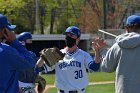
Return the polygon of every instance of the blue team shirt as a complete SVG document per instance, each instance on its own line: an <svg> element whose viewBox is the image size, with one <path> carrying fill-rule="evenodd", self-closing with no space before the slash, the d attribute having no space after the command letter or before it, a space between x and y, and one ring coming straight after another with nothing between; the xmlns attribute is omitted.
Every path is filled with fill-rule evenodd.
<svg viewBox="0 0 140 93"><path fill-rule="evenodd" d="M35 83L35 77L34 76L38 73L35 73L34 68L29 68L31 69L26 69L19 71L19 81L26 83ZM36 54L31 51L29 51L30 53L36 61L35 62L31 62L33 65L34 63L34 67L35 66L37 59L37 58Z"/></svg>
<svg viewBox="0 0 140 93"><path fill-rule="evenodd" d="M0 93L19 93L18 90L18 83L19 75L18 71L25 69L32 68L34 67L34 64L31 63L32 60L32 62L36 61L32 58L32 56L26 48L24 48L24 46L17 40L13 40L15 41L11 42L11 46L8 45L4 43L0 43Z"/></svg>

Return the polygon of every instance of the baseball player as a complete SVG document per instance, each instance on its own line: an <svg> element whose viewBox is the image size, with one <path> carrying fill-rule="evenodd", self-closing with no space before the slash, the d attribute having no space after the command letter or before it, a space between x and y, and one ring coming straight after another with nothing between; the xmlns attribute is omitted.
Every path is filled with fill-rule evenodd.
<svg viewBox="0 0 140 93"><path fill-rule="evenodd" d="M35 83L40 83L37 85L41 87L39 88L37 87L38 92L41 93L42 93L46 84L46 83L45 79L40 76L39 77L39 72L43 71L44 69L44 65L40 68L35 69L35 67L28 69L23 70L19 71L19 89L20 93L36 93L35 88ZM30 32L22 32L22 33L18 35L17 39L21 42L22 42L23 45L27 48L29 46L31 46L32 42L32 36ZM31 51L29 51L31 55L32 53L33 58L37 61L37 59L36 54ZM30 62L35 66L36 62Z"/></svg>
<svg viewBox="0 0 140 93"><path fill-rule="evenodd" d="M34 87L35 89L35 80L34 75L35 77L34 68L34 67L32 68L19 71L19 89L20 93L36 93ZM32 44L32 36L30 32L23 32L17 36L17 38L21 43L22 41L22 44L26 47L28 45ZM36 54L30 51L29 51L32 56L33 56L36 61L37 59ZM36 62L30 62L35 66Z"/></svg>
<svg viewBox="0 0 140 93"><path fill-rule="evenodd" d="M15 25L11 25L8 21L5 15L0 14L0 76L0 93L19 93L18 86L18 71L25 69L28 69L34 67L34 65L30 63L30 61L35 62L35 61L32 56L26 48L16 39L16 35L15 34L12 30L16 27ZM2 41L5 39L10 42L10 45L5 44L7 43L2 43Z"/></svg>
<svg viewBox="0 0 140 93"><path fill-rule="evenodd" d="M56 75L55 82L55 86L57 87L58 91L58 93L85 93L85 88L88 84L88 78L86 69L93 70L93 71L97 71L99 68L100 64L99 55L98 51L95 49L97 53L95 58L93 58L86 52L78 48L78 46L77 46L80 40L80 37L81 33L79 28L75 26L69 26L64 33L65 37L66 47L60 51L65 54L64 58L57 63L51 67L46 66L47 70L47 71L51 71L51 70L55 69L55 77ZM40 67L44 61L41 57L40 58L37 62L38 66Z"/></svg>

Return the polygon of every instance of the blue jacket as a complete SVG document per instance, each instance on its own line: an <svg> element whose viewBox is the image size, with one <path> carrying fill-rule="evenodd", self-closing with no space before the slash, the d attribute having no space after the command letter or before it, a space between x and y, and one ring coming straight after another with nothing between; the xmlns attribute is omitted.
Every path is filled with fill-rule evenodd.
<svg viewBox="0 0 140 93"><path fill-rule="evenodd" d="M35 61L32 57L32 56L26 48L24 48L24 47L21 43L20 44L18 40L13 40L15 41L11 42L11 46L8 45L3 43L0 43L0 93L19 93L18 90L18 81L19 77L18 79L19 74L18 71L25 69L31 68L34 67L34 64L30 64L31 61Z"/></svg>
<svg viewBox="0 0 140 93"><path fill-rule="evenodd" d="M26 69L19 71L19 81L26 83L35 83L35 75L38 74L34 72L34 68L28 68L30 69ZM33 66L35 66L37 59L37 58L36 54L31 51L29 51L30 53L36 61L34 62L30 62L30 63L35 65Z"/></svg>

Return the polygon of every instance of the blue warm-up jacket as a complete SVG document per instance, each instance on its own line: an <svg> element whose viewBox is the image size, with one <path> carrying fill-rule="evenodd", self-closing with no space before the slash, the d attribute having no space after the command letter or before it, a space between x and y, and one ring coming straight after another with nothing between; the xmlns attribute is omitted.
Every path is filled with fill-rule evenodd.
<svg viewBox="0 0 140 93"><path fill-rule="evenodd" d="M31 68L27 69L19 71L19 81L26 83L33 83L34 85L35 81L35 75L38 74L34 72L34 68ZM31 63L35 65L33 66L35 66L37 59L37 58L36 54L31 51L29 51L30 53L36 61ZM39 73L39 72L38 71L38 73Z"/></svg>
<svg viewBox="0 0 140 93"><path fill-rule="evenodd" d="M10 43L12 44L10 46L4 43L0 43L0 93L18 93L18 82L19 76L18 71L25 69L32 68L34 67L34 64L31 64L35 61L32 57L32 56L26 48L24 48L24 47L18 40L14 40L14 41Z"/></svg>

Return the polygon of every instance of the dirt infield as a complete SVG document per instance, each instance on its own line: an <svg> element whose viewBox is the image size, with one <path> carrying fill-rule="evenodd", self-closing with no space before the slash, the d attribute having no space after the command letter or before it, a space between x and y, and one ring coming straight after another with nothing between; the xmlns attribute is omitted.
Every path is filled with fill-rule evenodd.
<svg viewBox="0 0 140 93"><path fill-rule="evenodd" d="M88 86L89 85L93 85L104 84L111 84L115 82L113 81L106 81L104 82L89 82ZM56 86L52 85L47 85L44 91L46 92L49 88L54 88Z"/></svg>

